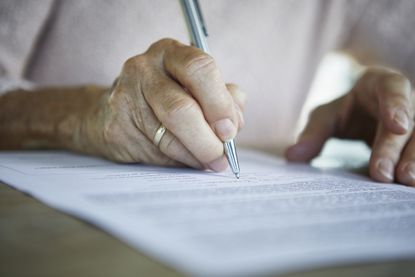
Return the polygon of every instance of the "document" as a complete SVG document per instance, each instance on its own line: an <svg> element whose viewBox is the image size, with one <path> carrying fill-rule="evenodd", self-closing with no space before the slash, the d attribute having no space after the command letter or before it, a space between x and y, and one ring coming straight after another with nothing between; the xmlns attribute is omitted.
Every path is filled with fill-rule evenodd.
<svg viewBox="0 0 415 277"><path fill-rule="evenodd" d="M32 195L52 207L88 221L137 249L187 274L199 276L255 276L287 273L336 265L347 265L357 263L391 261L399 259L415 259L415 189L397 185L375 183L364 177L339 171L320 170L304 165L287 164L276 158L248 151L240 151L241 178L237 180L231 172L216 173L187 169L168 168L131 164L117 164L101 159L64 152L40 151L32 152L0 152L0 179L7 184Z"/></svg>

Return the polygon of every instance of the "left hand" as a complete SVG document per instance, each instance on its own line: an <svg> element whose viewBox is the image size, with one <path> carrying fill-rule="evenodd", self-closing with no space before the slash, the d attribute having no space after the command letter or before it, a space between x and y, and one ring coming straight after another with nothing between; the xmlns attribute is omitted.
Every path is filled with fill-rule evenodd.
<svg viewBox="0 0 415 277"><path fill-rule="evenodd" d="M406 185L415 186L415 145L414 118L415 106L413 92L410 82L405 76L398 72L387 68L370 68L357 82L349 93L329 103L318 107L311 113L309 121L299 138L298 142L287 149L286 156L289 161L296 161L307 162L319 154L325 142L331 137L350 139L361 139L371 146L372 150L369 166L370 175L374 180L387 183L395 181Z"/></svg>

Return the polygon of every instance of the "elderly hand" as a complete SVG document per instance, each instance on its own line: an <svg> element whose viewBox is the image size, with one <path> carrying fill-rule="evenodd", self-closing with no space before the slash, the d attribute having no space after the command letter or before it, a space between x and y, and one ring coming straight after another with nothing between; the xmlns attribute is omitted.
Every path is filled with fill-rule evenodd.
<svg viewBox="0 0 415 277"><path fill-rule="evenodd" d="M81 135L88 138L87 145L94 145L95 152L115 161L126 162L141 162L160 165L176 166L185 165L197 168L208 168L218 172L227 168L227 162L223 152L223 142L234 137L243 124L242 112L244 104L244 94L234 85L226 85L214 60L199 49L185 45L170 39L163 39L153 44L144 54L133 57L126 61L120 74L111 91L103 95L98 107L85 116ZM161 125L167 128L159 143L153 143L157 131Z"/></svg>
<svg viewBox="0 0 415 277"><path fill-rule="evenodd" d="M287 160L308 162L320 152L326 140L331 136L340 138L357 139L363 140L372 147L372 152L369 165L370 175L373 179L382 182L391 182L396 181L405 185L415 186L415 164L414 105L413 90L408 79L400 73L386 68L373 68L368 70L357 82L350 92L344 96L337 99L330 103L320 106L311 113L309 121L296 144L287 149L286 154Z"/></svg>

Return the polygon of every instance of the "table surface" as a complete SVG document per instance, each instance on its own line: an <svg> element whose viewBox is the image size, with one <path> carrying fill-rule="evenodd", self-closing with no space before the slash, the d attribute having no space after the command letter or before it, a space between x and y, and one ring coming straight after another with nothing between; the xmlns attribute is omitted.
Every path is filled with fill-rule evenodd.
<svg viewBox="0 0 415 277"><path fill-rule="evenodd" d="M48 207L35 199L0 182L0 276L91 276L182 276L182 274L142 254L95 227L87 223ZM333 268L304 272L287 275L291 277L340 276L415 276L415 261L400 261L398 262Z"/></svg>

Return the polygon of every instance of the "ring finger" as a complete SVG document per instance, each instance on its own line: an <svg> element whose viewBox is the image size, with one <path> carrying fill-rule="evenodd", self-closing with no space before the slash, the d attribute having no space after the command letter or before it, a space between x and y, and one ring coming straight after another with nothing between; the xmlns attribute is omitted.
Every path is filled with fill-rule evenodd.
<svg viewBox="0 0 415 277"><path fill-rule="evenodd" d="M204 168L201 163L199 163L195 157L185 147L170 131L166 129L166 130L161 138L158 146L160 151L172 159L180 162L186 165L191 167L200 169ZM156 130L154 134L158 131Z"/></svg>

